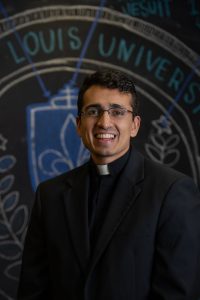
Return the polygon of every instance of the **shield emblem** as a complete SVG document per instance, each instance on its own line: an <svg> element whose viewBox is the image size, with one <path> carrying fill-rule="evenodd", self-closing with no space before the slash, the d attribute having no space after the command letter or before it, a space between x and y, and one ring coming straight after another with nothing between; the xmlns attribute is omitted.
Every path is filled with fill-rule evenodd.
<svg viewBox="0 0 200 300"><path fill-rule="evenodd" d="M77 110L76 106L78 94L78 89L67 84L62 89L46 103L34 104L27 107L28 139L29 166L32 185L34 191L40 182L58 175L84 163L89 157L89 152L86 150L76 132L76 120Z"/></svg>

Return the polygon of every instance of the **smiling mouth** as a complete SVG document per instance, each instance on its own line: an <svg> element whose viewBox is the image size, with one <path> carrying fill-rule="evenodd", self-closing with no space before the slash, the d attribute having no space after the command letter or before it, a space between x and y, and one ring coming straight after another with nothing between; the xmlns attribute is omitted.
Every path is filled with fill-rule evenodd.
<svg viewBox="0 0 200 300"><path fill-rule="evenodd" d="M101 132L101 134L97 134L94 136L98 139L113 139L117 136L116 135L107 133L102 134Z"/></svg>

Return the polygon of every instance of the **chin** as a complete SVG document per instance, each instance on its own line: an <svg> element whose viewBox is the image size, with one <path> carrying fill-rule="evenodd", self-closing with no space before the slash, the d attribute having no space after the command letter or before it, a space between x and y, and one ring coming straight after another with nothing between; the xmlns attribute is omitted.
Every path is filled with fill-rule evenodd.
<svg viewBox="0 0 200 300"><path fill-rule="evenodd" d="M109 158L116 155L114 154L116 153L114 153L110 151L95 151L93 152L96 157L102 158L106 159L104 158Z"/></svg>

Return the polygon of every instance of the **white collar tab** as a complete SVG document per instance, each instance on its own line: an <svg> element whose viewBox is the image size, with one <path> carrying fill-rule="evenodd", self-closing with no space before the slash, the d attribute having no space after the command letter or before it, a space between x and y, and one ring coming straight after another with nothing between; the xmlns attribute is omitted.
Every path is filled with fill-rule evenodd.
<svg viewBox="0 0 200 300"><path fill-rule="evenodd" d="M103 165L97 165L97 167L99 175L109 175L110 174L109 169L107 164Z"/></svg>

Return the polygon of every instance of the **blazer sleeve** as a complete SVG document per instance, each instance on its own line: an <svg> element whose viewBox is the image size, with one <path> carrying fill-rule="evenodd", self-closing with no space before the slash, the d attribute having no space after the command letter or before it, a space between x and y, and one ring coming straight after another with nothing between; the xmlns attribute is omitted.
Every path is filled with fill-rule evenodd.
<svg viewBox="0 0 200 300"><path fill-rule="evenodd" d="M20 300L49 300L52 298L48 293L48 287L50 283L48 276L48 266L46 246L44 232L43 220L41 199L40 198L40 188L38 188L36 194L35 202L33 207L26 237L25 242L22 259L22 263L17 299Z"/></svg>
<svg viewBox="0 0 200 300"><path fill-rule="evenodd" d="M157 235L156 240L156 247L153 272L152 293L150 299L165 300L200 300L200 195L196 186L190 178L184 176L184 178L177 180L170 188L167 193L162 206L159 218Z"/></svg>

